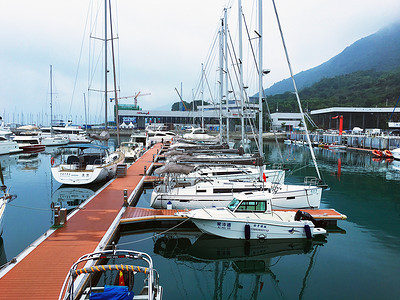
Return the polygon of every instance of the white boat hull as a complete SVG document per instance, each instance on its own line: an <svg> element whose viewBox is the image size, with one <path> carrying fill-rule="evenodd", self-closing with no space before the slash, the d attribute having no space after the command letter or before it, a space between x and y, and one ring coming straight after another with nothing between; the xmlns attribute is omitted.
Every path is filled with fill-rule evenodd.
<svg viewBox="0 0 400 300"><path fill-rule="evenodd" d="M306 227L308 226L311 236L326 233L325 229L315 228L313 223L307 220L297 221L282 221L280 216L278 217L276 213L271 213L271 220L259 219L258 220L254 213L253 216L242 216L244 217L239 219L231 218L221 218L218 213L212 214L212 217L204 215L207 213L204 209L204 212L200 212L195 211L193 215L190 215L191 219L201 231L207 233L230 239L303 239L307 238ZM249 236L246 238L245 227L248 225ZM215 213L217 210L213 210Z"/></svg>
<svg viewBox="0 0 400 300"><path fill-rule="evenodd" d="M0 155L7 154L11 154L15 153L22 152L22 149L20 149L18 143L13 141L0 141Z"/></svg>
<svg viewBox="0 0 400 300"><path fill-rule="evenodd" d="M226 207L234 198L234 192L221 194L207 194L200 191L203 189L197 189L195 193L185 194L185 192L188 188L173 189L168 192L161 192L162 186L158 186L153 190L150 205L154 208L166 208L172 206L173 209L193 209L215 207ZM305 186L283 185L281 189L274 194L272 192L272 208L276 209L311 208L319 208L322 192L322 188L314 186ZM253 187L252 191L256 191L256 187Z"/></svg>
<svg viewBox="0 0 400 300"><path fill-rule="evenodd" d="M400 160L400 148L396 148L398 149L393 149L391 152L393 156L394 159L399 160Z"/></svg>

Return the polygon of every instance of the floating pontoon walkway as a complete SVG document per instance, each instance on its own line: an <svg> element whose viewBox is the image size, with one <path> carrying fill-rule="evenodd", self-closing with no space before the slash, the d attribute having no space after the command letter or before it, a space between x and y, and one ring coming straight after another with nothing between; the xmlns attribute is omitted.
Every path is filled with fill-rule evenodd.
<svg viewBox="0 0 400 300"><path fill-rule="evenodd" d="M112 238L118 227L120 217L125 210L124 203L123 190L128 189L128 201L132 200L141 188L145 178L145 170L151 170L154 158L160 151L161 143L150 149L129 168L125 177L116 178L84 203L75 212L68 216L68 220L63 227L56 230L49 230L19 255L16 258L16 262L11 264L0 272L0 299L58 299L63 282L71 266L78 258L84 254L103 249Z"/></svg>
<svg viewBox="0 0 400 300"><path fill-rule="evenodd" d="M138 224L141 223L155 221L173 221L182 222L187 218L174 214L179 211L183 211L184 210L166 209L151 209L135 207L128 207L122 216L120 223L122 225ZM337 220L346 220L347 216L338 212L333 209L301 209L301 211L309 213L312 217L318 221L324 221L328 223L328 225L336 224ZM283 210L278 211L292 211L296 213L297 209L287 209Z"/></svg>

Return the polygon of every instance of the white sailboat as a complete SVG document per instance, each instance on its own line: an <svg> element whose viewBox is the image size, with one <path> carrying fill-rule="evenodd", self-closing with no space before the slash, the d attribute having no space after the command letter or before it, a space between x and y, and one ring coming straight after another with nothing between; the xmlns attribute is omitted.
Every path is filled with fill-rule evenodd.
<svg viewBox="0 0 400 300"><path fill-rule="evenodd" d="M231 239L306 239L310 239L317 235L326 234L326 230L320 228L316 228L314 224L306 214L300 211L296 212L272 211L272 205L273 199L269 197L261 199L242 194L236 196L234 200L226 207L222 208L217 208L199 209L191 211L185 215L190 218L201 231L207 233Z"/></svg>
<svg viewBox="0 0 400 300"><path fill-rule="evenodd" d="M54 134L53 125L53 108L52 110L53 104L53 84L52 69L52 65L50 65L50 111L51 109L50 116L50 135L45 134L44 135L42 131L42 144L46 146L58 146L65 145L69 143L69 139L67 137L60 135Z"/></svg>
<svg viewBox="0 0 400 300"><path fill-rule="evenodd" d="M304 185L297 185L277 184L268 182L252 181L218 180L214 179L200 178L196 185L176 187L171 189L166 185L160 185L154 188L151 196L150 205L154 208L166 208L170 206L175 209L191 209L215 207L225 207L232 201L236 193L247 192L263 191L267 195L271 195L273 202L273 208L284 208L288 209L303 208L319 208L321 199L322 189L310 182Z"/></svg>
<svg viewBox="0 0 400 300"><path fill-rule="evenodd" d="M73 144L62 147L61 160L59 163L54 164L50 169L55 180L63 184L72 185L84 185L104 181L113 178L116 174L118 164L123 164L125 158L122 152L116 151L111 153L108 151L108 147L95 144Z"/></svg>

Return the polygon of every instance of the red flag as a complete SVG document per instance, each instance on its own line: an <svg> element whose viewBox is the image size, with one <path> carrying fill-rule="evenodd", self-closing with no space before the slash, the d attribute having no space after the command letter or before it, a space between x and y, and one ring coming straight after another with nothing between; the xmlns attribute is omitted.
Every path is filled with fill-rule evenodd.
<svg viewBox="0 0 400 300"><path fill-rule="evenodd" d="M266 181L266 176L264 172L263 174L263 179L265 183Z"/></svg>
<svg viewBox="0 0 400 300"><path fill-rule="evenodd" d="M125 284L123 276L123 272L121 271L119 271L119 286L125 286Z"/></svg>

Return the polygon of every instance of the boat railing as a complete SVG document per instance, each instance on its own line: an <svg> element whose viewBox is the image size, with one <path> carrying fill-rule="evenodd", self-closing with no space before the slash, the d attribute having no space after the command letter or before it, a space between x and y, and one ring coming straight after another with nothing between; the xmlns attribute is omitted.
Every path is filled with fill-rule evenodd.
<svg viewBox="0 0 400 300"><path fill-rule="evenodd" d="M318 186L319 182L319 179L315 177L306 176L304 179L304 185L313 186Z"/></svg>
<svg viewBox="0 0 400 300"><path fill-rule="evenodd" d="M83 290L78 286L74 286L74 282L80 275L89 276L94 273L98 273L113 270L132 272L135 274L139 272L147 275L148 292L149 299L154 299L154 289L158 287L158 273L153 267L152 258L147 253L128 250L118 250L114 249L86 254L79 258L72 266L65 280L58 299L76 299L76 291ZM115 258L139 260L145 261L148 265L147 267L135 265L113 264L109 265L95 264L95 262L100 262L111 259L115 259ZM93 262L89 265L77 268L84 263L89 263ZM89 288L92 288L91 283Z"/></svg>

